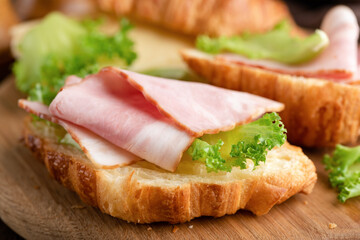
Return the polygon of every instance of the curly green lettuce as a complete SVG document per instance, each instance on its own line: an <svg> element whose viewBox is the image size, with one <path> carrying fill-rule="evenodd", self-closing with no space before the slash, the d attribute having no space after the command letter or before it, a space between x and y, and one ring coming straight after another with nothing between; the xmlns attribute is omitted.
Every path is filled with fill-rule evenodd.
<svg viewBox="0 0 360 240"><path fill-rule="evenodd" d="M329 180L333 188L337 188L339 192L338 197L339 201L344 203L347 199L355 197L360 195L360 146L352 148L340 145L337 145L334 152L332 157L326 154L323 161L325 165L325 169L329 171Z"/></svg>
<svg viewBox="0 0 360 240"><path fill-rule="evenodd" d="M222 36L218 38L211 38L207 36L198 36L196 43L196 47L202 51L212 54L217 54L224 51L239 54L251 59L262 59L271 60L287 64L299 64L307 62L319 55L325 47L329 45L329 40L325 32L317 29L312 35L302 38L291 36L291 27L286 21L282 21L271 30L262 34L257 34L245 33L241 35L228 37Z"/></svg>
<svg viewBox="0 0 360 240"><path fill-rule="evenodd" d="M233 167L239 167L242 169L247 169L247 160L252 160L254 164L254 168L260 164L260 162L265 162L268 151L275 147L279 147L286 142L286 130L281 120L280 116L276 113L268 113L261 118L253 122L239 126L230 131L209 135L204 135L203 137L196 139L190 147L187 152L193 159L203 162L206 166L209 172L215 172L222 171L231 172Z"/></svg>
<svg viewBox="0 0 360 240"><path fill-rule="evenodd" d="M15 63L13 69L16 79L17 86L20 90L29 95L30 99L48 104L49 105L59 90L64 84L66 77L70 75L75 75L83 77L89 74L96 73L102 67L109 65L124 67L130 65L136 58L133 41L129 38L128 34L132 26L127 20L123 19L120 23L119 31L112 35L108 35L99 30L102 23L100 20L93 20L77 21L67 17L59 13L51 13L25 35L18 47L20 55L19 59Z"/></svg>

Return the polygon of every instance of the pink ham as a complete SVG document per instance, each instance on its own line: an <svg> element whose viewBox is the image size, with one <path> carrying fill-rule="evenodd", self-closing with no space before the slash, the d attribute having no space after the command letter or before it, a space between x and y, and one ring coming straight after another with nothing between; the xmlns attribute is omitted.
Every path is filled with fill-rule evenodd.
<svg viewBox="0 0 360 240"><path fill-rule="evenodd" d="M159 111L173 120L178 125L187 131L192 135L198 137L204 134L212 134L232 129L237 125L242 124L256 118L269 111L279 111L283 108L282 105L273 101L246 93L222 89L206 84L201 83L178 81L164 81L164 79L149 76L123 70L127 77L127 81L135 88L142 92L147 100L157 107ZM119 71L113 68L109 71Z"/></svg>
<svg viewBox="0 0 360 240"><path fill-rule="evenodd" d="M76 76L72 75L72 76L67 77L65 81L65 86L66 86L78 83L82 81L82 79Z"/></svg>
<svg viewBox="0 0 360 240"><path fill-rule="evenodd" d="M300 76L309 77L328 79L340 82L344 82L351 81L357 74L358 69L357 58L357 42L359 34L359 28L356 17L352 10L350 8L343 6L338 6L330 10L324 18L321 28L329 37L330 43L328 47L315 59L307 64L292 66L265 60L253 60L234 54L221 54L216 57L220 60L235 62L239 64L261 68L281 73Z"/></svg>
<svg viewBox="0 0 360 240"><path fill-rule="evenodd" d="M58 124L62 126L71 136L79 145L83 151L96 167L107 168L112 168L124 166L128 165L140 160L140 158L112 144L100 137L96 135L88 130L52 116L49 111L47 106L41 103L37 102L33 102L25 100L19 100L19 106L24 109L28 112L34 114L43 119L45 119Z"/></svg>
<svg viewBox="0 0 360 240"><path fill-rule="evenodd" d="M234 128L236 125L245 123L259 117L266 112L282 110L283 105L279 103L256 96L245 93L218 88L210 85L157 78L112 68L105 68L97 74L89 76L79 83L67 86L62 89L51 104L49 109L52 115L58 118L86 128L114 144L138 156L167 170L174 171L179 163L183 153L191 144L194 138L206 133L214 133Z"/></svg>

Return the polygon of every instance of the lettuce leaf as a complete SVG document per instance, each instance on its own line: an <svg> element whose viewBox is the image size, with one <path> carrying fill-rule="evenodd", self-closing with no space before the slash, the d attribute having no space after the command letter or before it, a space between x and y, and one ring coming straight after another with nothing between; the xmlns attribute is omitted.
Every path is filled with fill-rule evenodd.
<svg viewBox="0 0 360 240"><path fill-rule="evenodd" d="M348 147L340 145L337 145L334 152L332 157L326 154L323 161L325 165L325 169L330 171L329 175L329 179L332 187L339 189L339 193L338 197L339 201L344 202L348 199L353 197L360 196L360 146L356 147Z"/></svg>
<svg viewBox="0 0 360 240"><path fill-rule="evenodd" d="M206 165L207 169L209 172L214 171L231 171L231 167L227 165L225 160L223 159L221 155L220 150L221 146L225 143L223 141L219 139L217 143L212 145L204 141L199 139L195 139L195 140L188 150L187 153L189 153L193 160L197 160L202 162Z"/></svg>
<svg viewBox="0 0 360 240"><path fill-rule="evenodd" d="M123 67L131 64L136 58L136 54L133 49L134 42L128 37L128 32L132 27L128 21L124 19L121 21L119 30L113 35L107 35L98 29L103 22L96 20L77 21L58 13L52 13L47 16L36 26L25 35L18 47L21 54L19 58L15 63L13 69L16 79L17 86L20 90L29 95L29 99L49 104L63 85L67 76L74 75L81 77L97 72L102 66L111 65Z"/></svg>
<svg viewBox="0 0 360 240"><path fill-rule="evenodd" d="M78 150L82 150L79 144L73 139L69 133L66 133L63 137L59 139L59 143L72 146L78 149Z"/></svg>
<svg viewBox="0 0 360 240"><path fill-rule="evenodd" d="M267 152L275 147L278 147L284 144L286 140L286 130L281 120L280 116L276 113L268 113L261 118L253 122L239 126L230 131L209 135L205 135L199 139L196 139L187 152L191 156L193 160L197 160L204 162L209 172L216 171L214 172L223 171L231 172L233 167L239 167L243 169L247 168L247 160L252 160L255 168L257 166L262 162L266 162L266 158Z"/></svg>
<svg viewBox="0 0 360 240"><path fill-rule="evenodd" d="M287 64L299 64L307 62L319 55L325 47L329 44L329 40L326 34L322 30L317 30L311 35L305 38L293 37L290 32L291 28L289 24L285 21L282 21L271 30L262 34L255 34L245 33L239 36L213 38L213 39L206 36L198 36L196 43L197 48L205 52L213 54L217 54L224 51L239 54L251 59L264 59L271 60Z"/></svg>

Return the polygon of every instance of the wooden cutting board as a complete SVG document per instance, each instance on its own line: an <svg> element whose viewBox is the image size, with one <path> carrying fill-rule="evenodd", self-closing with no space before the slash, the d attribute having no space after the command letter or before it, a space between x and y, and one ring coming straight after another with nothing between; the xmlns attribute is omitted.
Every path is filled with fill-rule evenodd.
<svg viewBox="0 0 360 240"><path fill-rule="evenodd" d="M345 205L337 202L335 190L331 189L325 172L321 162L325 150L307 150L306 154L315 162L319 179L312 194L308 195L298 194L280 205L274 207L267 215L258 217L246 211L239 211L237 214L220 218L202 217L185 224L172 225L165 223L160 223L140 225L125 222L102 213L98 210L82 203L75 193L63 187L50 177L45 167L33 157L29 150L25 148L21 140L22 121L26 114L16 104L21 95L15 88L13 78L9 77L0 84L0 216L3 221L24 238L35 239L87 239L91 238L104 239L242 239L360 239L360 198L348 200ZM178 56L177 50L190 45L188 39L179 40L178 36L168 35L163 39L163 32L159 30L151 30L137 26L132 36L137 40L137 49L139 53L139 60L134 64L135 69L164 66L177 67L185 67ZM334 223L338 226L333 229L329 229L329 223Z"/></svg>

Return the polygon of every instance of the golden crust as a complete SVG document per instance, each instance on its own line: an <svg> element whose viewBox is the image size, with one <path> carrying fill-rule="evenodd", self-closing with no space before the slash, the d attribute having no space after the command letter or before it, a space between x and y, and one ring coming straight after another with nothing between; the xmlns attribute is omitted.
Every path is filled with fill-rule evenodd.
<svg viewBox="0 0 360 240"><path fill-rule="evenodd" d="M285 110L280 113L284 123L288 131L288 138L290 142L297 145L313 147L314 146L333 146L339 143L355 143L358 138L360 129L360 90L359 86L340 84L329 81L298 77L282 74L256 68L218 60L193 50L187 50L182 52L183 59L187 62L188 66L195 72L206 79L212 84L222 87L248 92L281 102L285 104Z"/></svg>
<svg viewBox="0 0 360 240"><path fill-rule="evenodd" d="M118 15L127 15L145 21L157 24L173 30L193 35L203 34L207 34L215 36L226 35L234 35L245 31L256 32L262 32L270 29L281 20L286 19L292 22L287 6L282 2L278 0L159 0L98 0L99 5L102 10L115 13Z"/></svg>
<svg viewBox="0 0 360 240"><path fill-rule="evenodd" d="M274 205L282 202L298 192L311 193L317 178L314 165L302 152L300 148L286 144L272 153L275 160L273 168L265 168L261 175L244 178L233 178L221 181L215 180L214 175L196 180L188 180L183 175L179 177L171 177L174 173L167 173L154 177L143 168L130 166L112 170L99 169L92 165L79 150L58 144L56 138L52 139L34 126L29 119L25 122L24 137L26 146L39 158L44 162L51 176L59 182L77 193L83 201L93 206L99 207L101 211L130 222L145 223L164 221L172 223L186 222L196 217L205 216L221 217L227 214L234 214L240 209L247 209L258 215L266 214ZM290 164L290 168L285 168L284 164ZM252 170L250 174L256 174ZM275 166L277 161L278 167Z"/></svg>

